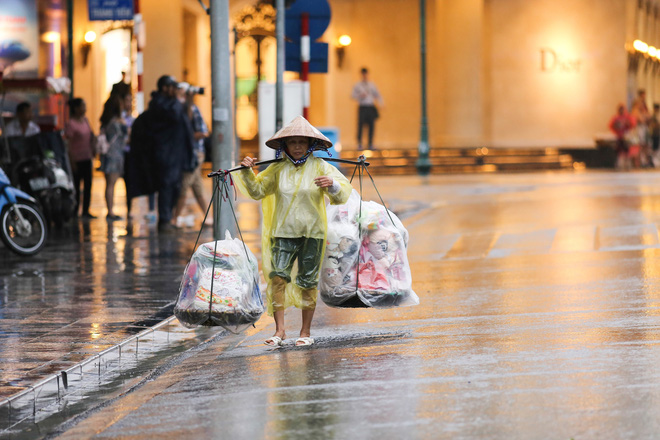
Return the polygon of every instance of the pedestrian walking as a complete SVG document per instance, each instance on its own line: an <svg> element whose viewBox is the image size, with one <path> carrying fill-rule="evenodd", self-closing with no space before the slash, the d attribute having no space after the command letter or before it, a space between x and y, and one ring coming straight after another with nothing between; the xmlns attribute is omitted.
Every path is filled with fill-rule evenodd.
<svg viewBox="0 0 660 440"><path fill-rule="evenodd" d="M628 170L630 166L629 151L629 141L637 142L629 137L629 132L635 134L634 130L635 122L626 111L625 107L622 103L617 106L617 112L611 119L608 125L610 129L616 136L616 169Z"/></svg>
<svg viewBox="0 0 660 440"><path fill-rule="evenodd" d="M95 145L95 135L92 130L86 115L86 102L81 98L77 97L70 100L68 104L70 116L64 127L64 136L68 144L67 148L72 169L73 175L76 205L74 212L77 216L79 210L81 194L81 183L83 184L82 201L82 218L90 219L97 218L89 212L91 197L92 175L92 161L96 154Z"/></svg>
<svg viewBox="0 0 660 440"><path fill-rule="evenodd" d="M648 127L651 140L651 146L652 162L655 167L660 166L660 157L658 157L660 145L660 104L654 102L653 109L653 113L648 121Z"/></svg>
<svg viewBox="0 0 660 440"><path fill-rule="evenodd" d="M264 275L268 279L267 296L267 310L269 315L274 316L276 327L274 335L264 343L271 346L280 346L285 338L284 309L293 305L302 310L302 326L296 346L307 346L314 343L311 333L311 326L317 300L320 267L323 260L327 230L325 200L326 196L332 204L343 204L349 199L352 188L346 177L333 166L312 154L312 150L324 150L331 147L332 143L303 117L298 115L291 123L280 130L266 142L267 146L276 150L276 158L283 157L281 161L274 163L256 176L251 168L255 165L255 158L245 157L240 164L248 168L241 171L234 181L243 193L256 200L262 200L263 221L262 234L262 267ZM297 260L297 269L293 266Z"/></svg>
<svg viewBox="0 0 660 440"><path fill-rule="evenodd" d="M123 177L126 189L126 196L127 218L128 220L132 219L132 214L133 200L137 197L134 193L142 194L141 182L146 170L139 166L139 161L136 160L131 152L130 140L132 135L133 124L136 119L132 115L132 94L124 95L123 104L122 116L128 128L129 135L127 141L124 151L124 168ZM149 192L147 189L148 203L148 212L144 217L151 223L156 223L156 215L155 211L156 207L155 192ZM150 162L152 166L154 162Z"/></svg>
<svg viewBox="0 0 660 440"><path fill-rule="evenodd" d="M633 103L631 108L630 115L635 124L634 129L634 134L631 133L629 141L629 150L628 154L631 162L632 167L637 168L648 165L650 161L650 144L648 128L647 124L650 117L649 111L646 102L645 90L641 89L638 92L638 97Z"/></svg>
<svg viewBox="0 0 660 440"><path fill-rule="evenodd" d="M130 83L125 83L127 75L125 71L121 71L121 80L113 85L111 91L111 96L114 95L120 97L120 99L126 96L131 94L131 87Z"/></svg>
<svg viewBox="0 0 660 440"><path fill-rule="evenodd" d="M120 97L121 109L121 117L126 125L129 131L130 136L130 130L133 123L135 119L132 114L133 105L132 104L132 94L127 94ZM125 151L128 151L129 146L128 141L125 147Z"/></svg>
<svg viewBox="0 0 660 440"><path fill-rule="evenodd" d="M138 170L129 163L131 159L130 148L130 139L132 127L135 120L132 114L133 107L131 94L126 94L121 101L123 103L122 108L122 118L126 124L128 129L128 136L124 151L124 166L123 177L126 189L126 197L127 219L132 219L132 214L131 214L134 196L132 197L130 189L131 184L130 180L135 176L131 175ZM148 195L148 204L149 213L145 215L145 218L152 219L154 223L156 218L155 209L155 192Z"/></svg>
<svg viewBox="0 0 660 440"><path fill-rule="evenodd" d="M187 197L188 190L192 189L195 198L202 212L205 213L207 206L209 200L205 192L201 172L201 167L205 158L205 153L204 140L208 135L208 128L204 120L198 107L194 104L193 99L195 95L194 90L187 82L181 82L178 86L179 99L185 107L186 113L190 120L195 142L195 153L197 157L197 165L192 171L184 171L182 181L181 189L174 215L177 225L181 225L184 221L181 215L185 206Z"/></svg>
<svg viewBox="0 0 660 440"><path fill-rule="evenodd" d="M111 95L104 105L104 109L100 119L101 125L101 130L105 135L108 147L102 156L100 170L104 173L106 182L105 197L107 209L106 219L109 221L121 220L121 217L114 213L114 196L115 186L118 179L122 174L124 169L124 163L125 147L128 137L128 127L121 116L122 106L119 96Z"/></svg>
<svg viewBox="0 0 660 440"><path fill-rule="evenodd" d="M172 223L173 210L178 200L182 180L183 172L194 170L197 164L197 160L191 124L183 105L177 98L177 81L171 76L165 75L160 77L157 83L157 91L152 92L149 107L148 130L155 144L155 164L157 168L158 188L158 229L162 232L172 232L177 228Z"/></svg>
<svg viewBox="0 0 660 440"><path fill-rule="evenodd" d="M368 128L368 149L373 151L374 147L373 141L375 122L379 115L378 109L375 105L377 101L381 107L384 104L381 96L375 84L369 80L369 74L368 69L363 67L361 70L361 80L353 86L351 97L359 103L358 114L358 122L357 137L358 149L362 150L362 131L365 124Z"/></svg>

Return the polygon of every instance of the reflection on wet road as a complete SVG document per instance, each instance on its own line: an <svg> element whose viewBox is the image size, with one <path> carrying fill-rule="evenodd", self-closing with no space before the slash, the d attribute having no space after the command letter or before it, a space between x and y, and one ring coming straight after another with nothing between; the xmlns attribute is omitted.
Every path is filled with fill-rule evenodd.
<svg viewBox="0 0 660 440"><path fill-rule="evenodd" d="M181 438L377 438L388 439L413 438L472 439L476 438L653 439L660 430L660 327L658 319L660 312L660 174L653 172L432 177L427 185L413 177L378 179L379 188L391 205L411 208L404 222L410 231L409 255L420 306L391 310L318 308L313 333L318 343L310 348L292 348L292 338L283 349L270 349L261 342L274 331L267 317L243 335L226 337L175 366L155 380L70 429L61 438ZM289 338L300 325L299 313L291 309L286 315Z"/></svg>
<svg viewBox="0 0 660 440"><path fill-rule="evenodd" d="M147 211L146 198L139 198L134 203L133 220L110 222L105 220L102 190L104 183L98 177L94 183L95 192L91 211L98 215L97 219L76 221L60 230L51 231L46 248L35 257L21 258L0 247L0 398L11 396L42 379L72 366L142 330L153 323L145 320L176 299L181 275L192 252L201 218L197 222L197 227L185 228L172 235L158 234L155 226L143 218ZM248 243L257 237L255 221L258 205L246 204L240 208ZM117 186L117 205L121 216L125 218L123 184ZM212 231L206 227L201 240L210 242Z"/></svg>

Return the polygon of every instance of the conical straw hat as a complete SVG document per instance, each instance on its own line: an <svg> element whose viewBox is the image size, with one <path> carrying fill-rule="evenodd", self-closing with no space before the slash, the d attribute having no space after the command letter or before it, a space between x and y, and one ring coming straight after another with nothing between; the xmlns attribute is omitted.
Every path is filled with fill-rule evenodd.
<svg viewBox="0 0 660 440"><path fill-rule="evenodd" d="M317 129L310 124L303 116L297 116L294 120L274 134L270 139L265 142L267 146L273 149L279 149L281 144L279 141L289 137L302 136L311 138L321 141L319 146L326 149L332 147L332 142Z"/></svg>

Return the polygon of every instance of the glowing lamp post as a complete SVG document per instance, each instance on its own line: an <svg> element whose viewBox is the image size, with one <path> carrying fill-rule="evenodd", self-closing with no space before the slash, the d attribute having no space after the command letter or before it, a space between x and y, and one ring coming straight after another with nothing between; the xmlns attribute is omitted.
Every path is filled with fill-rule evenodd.
<svg viewBox="0 0 660 440"><path fill-rule="evenodd" d="M420 139L418 146L418 159L416 163L417 170L419 175L424 176L429 175L431 166L429 159L428 130L427 111L426 88L426 47L425 24L425 0L420 0L420 35L421 75L421 116Z"/></svg>
<svg viewBox="0 0 660 440"><path fill-rule="evenodd" d="M352 40L349 35L344 34L339 37L337 41L336 51L337 57L337 63L339 68L343 67L342 66L345 53L345 48L351 44Z"/></svg>

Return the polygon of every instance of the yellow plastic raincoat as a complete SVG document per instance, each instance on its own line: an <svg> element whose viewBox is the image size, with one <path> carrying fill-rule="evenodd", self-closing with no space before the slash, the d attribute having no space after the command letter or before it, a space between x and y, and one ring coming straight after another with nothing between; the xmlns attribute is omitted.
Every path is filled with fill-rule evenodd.
<svg viewBox="0 0 660 440"><path fill-rule="evenodd" d="M302 237L326 240L327 228L327 221L325 205L325 196L333 204L343 204L347 202L352 190L351 184L341 172L320 158L310 155L304 164L296 166L286 155L281 161L271 164L268 168L256 175L251 169L244 169L236 176L235 184L243 194L256 200L262 200L263 223L262 234L262 271L268 282L267 296L268 314L273 315L271 280L268 275L272 272L271 261L271 247L273 237L290 238ZM284 308L295 306L302 309L302 289L294 283L298 265L294 265L291 276L292 280L286 287ZM327 188L319 188L314 182L314 178L322 176L332 177L340 186L340 190L335 194L330 194ZM321 246L321 252L325 251L325 246Z"/></svg>

